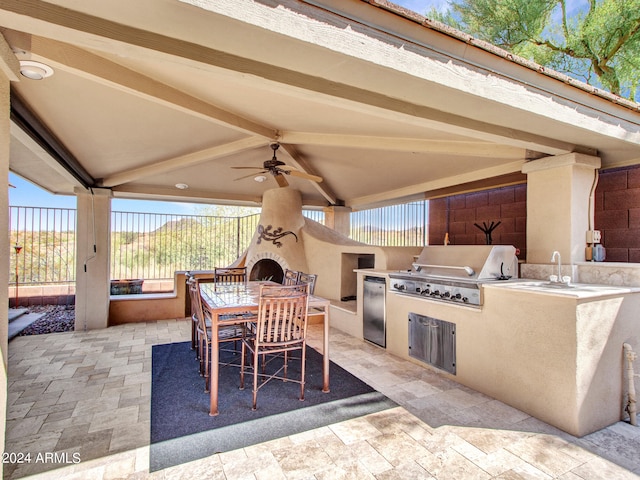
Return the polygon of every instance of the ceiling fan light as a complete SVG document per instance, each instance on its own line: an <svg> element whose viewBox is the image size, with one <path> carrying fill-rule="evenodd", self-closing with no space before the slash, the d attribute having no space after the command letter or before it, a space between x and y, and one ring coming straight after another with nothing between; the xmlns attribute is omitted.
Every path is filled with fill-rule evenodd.
<svg viewBox="0 0 640 480"><path fill-rule="evenodd" d="M20 73L25 77L34 80L41 80L52 75L54 73L52 68L40 62L22 60L20 63Z"/></svg>
<svg viewBox="0 0 640 480"><path fill-rule="evenodd" d="M257 183L262 183L266 181L267 179L267 177L263 175L259 175L254 177L254 181L259 182Z"/></svg>
<svg viewBox="0 0 640 480"><path fill-rule="evenodd" d="M184 190L190 187L187 184L183 183L178 183L174 185L177 189Z"/></svg>

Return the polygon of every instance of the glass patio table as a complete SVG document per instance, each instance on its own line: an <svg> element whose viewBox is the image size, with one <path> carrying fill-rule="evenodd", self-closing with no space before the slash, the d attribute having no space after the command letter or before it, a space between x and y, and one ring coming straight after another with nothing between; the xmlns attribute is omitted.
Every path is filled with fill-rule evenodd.
<svg viewBox="0 0 640 480"><path fill-rule="evenodd" d="M278 285L274 282L262 281L252 281L245 283L218 285L211 283L200 283L200 290L203 309L209 312L212 326L211 345L210 390L210 416L218 415L218 409L219 343L217 331L220 326L246 322L240 314L248 312L258 314L260 285ZM329 322L330 301L314 295L309 295L308 305L309 313L314 316L323 315L323 381L322 392L329 392ZM222 317L237 314L235 318L224 318Z"/></svg>

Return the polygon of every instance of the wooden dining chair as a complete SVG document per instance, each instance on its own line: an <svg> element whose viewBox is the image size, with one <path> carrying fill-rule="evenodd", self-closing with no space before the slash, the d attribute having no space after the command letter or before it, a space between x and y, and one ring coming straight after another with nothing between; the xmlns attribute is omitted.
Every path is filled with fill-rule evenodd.
<svg viewBox="0 0 640 480"><path fill-rule="evenodd" d="M200 360L200 354L199 343L197 337L197 332L199 317L201 314L201 309L199 305L200 301L200 297L199 284L206 282L213 282L213 276L207 277L197 277L194 275L189 274L187 280L187 286L189 291L191 320L191 349L196 351L196 359Z"/></svg>
<svg viewBox="0 0 640 480"><path fill-rule="evenodd" d="M299 272L294 270L286 269L285 268L282 284L285 285L294 285L298 284L298 282Z"/></svg>
<svg viewBox="0 0 640 480"><path fill-rule="evenodd" d="M205 378L205 392L209 392L210 378L210 363L212 360L219 361L219 359L210 359L212 334L212 319L205 313L200 292L200 279L194 278L195 288L198 293L194 300L197 314L197 326L196 335L198 344L200 373ZM244 319L236 324L228 324L223 326L219 326L217 332L221 352L230 352L236 356L241 353L242 349L237 347L239 343L245 335L245 330L244 325L246 321ZM220 363L220 366L226 366L234 364L239 366L238 360L237 356L235 361ZM234 314L231 319L236 317Z"/></svg>
<svg viewBox="0 0 640 480"><path fill-rule="evenodd" d="M196 333L197 321L197 316L196 312L194 308L194 293L193 286L195 277L188 272L185 274L186 282L185 280L189 301L190 307L191 329L191 350L195 350L197 355Z"/></svg>
<svg viewBox="0 0 640 480"><path fill-rule="evenodd" d="M244 283L248 282L247 281L247 272L246 267L215 267L214 270L214 280L217 285L223 284Z"/></svg>
<svg viewBox="0 0 640 480"><path fill-rule="evenodd" d="M309 294L312 295L314 294L315 287L317 276L317 274L311 274L303 272L299 272L298 280L297 284L309 284Z"/></svg>
<svg viewBox="0 0 640 480"><path fill-rule="evenodd" d="M253 380L253 397L252 410L257 408L257 391L272 380L276 379L300 384L300 401L304 400L306 345L308 295L309 289L308 283L303 285L262 285L260 291L258 315L256 319L255 334L246 336L242 342L240 382L240 389L244 389L244 382L247 352L250 354L252 360ZM301 364L300 378L292 379L287 377L287 369L290 359L290 352L299 351ZM281 366L267 369L267 364L279 360L283 360ZM262 366L258 363L262 358Z"/></svg>

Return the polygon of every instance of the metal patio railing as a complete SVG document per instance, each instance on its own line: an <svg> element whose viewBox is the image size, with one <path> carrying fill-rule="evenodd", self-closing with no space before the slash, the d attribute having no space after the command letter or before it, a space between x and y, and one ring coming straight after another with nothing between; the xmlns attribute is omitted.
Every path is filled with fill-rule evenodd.
<svg viewBox="0 0 640 480"><path fill-rule="evenodd" d="M212 269L216 266L232 264L246 249L257 227L259 214L237 217L223 217L200 215L176 215L113 211L111 218L111 279L143 278L150 280L172 280L176 270L189 270ZM10 263L10 285L16 285L16 278L20 285L65 284L75 283L76 265L76 209L11 206L9 210L10 240L12 247ZM324 211L304 210L303 215L323 223Z"/></svg>
<svg viewBox="0 0 640 480"><path fill-rule="evenodd" d="M11 248L10 265L10 285L15 284L17 276L20 284L70 283L75 281L76 231L76 210L63 208L26 207L11 206L9 210L9 235Z"/></svg>
<svg viewBox="0 0 640 480"><path fill-rule="evenodd" d="M232 264L248 246L259 221L259 214L242 217L214 217L194 215L174 215L127 212L112 212L111 264L111 276L115 279L171 279L177 270L203 270L212 269L217 266L227 266Z"/></svg>
<svg viewBox="0 0 640 480"><path fill-rule="evenodd" d="M423 246L428 244L428 201L424 200L360 211L351 213L350 221L351 225L350 237L355 240L372 245L385 246Z"/></svg>
<svg viewBox="0 0 640 480"><path fill-rule="evenodd" d="M217 266L232 264L246 249L257 227L259 214L237 217L226 217L199 215L181 215L114 211L111 218L111 279L172 280L176 270L192 270L211 269ZM76 269L76 209L10 206L9 211L10 239L11 245L20 247L20 252L13 247L10 262L10 285L15 285L17 277L20 285L59 284L75 283ZM351 213L351 235L353 239L375 245L413 246L426 244L427 201ZM303 210L305 216L324 224L324 211Z"/></svg>

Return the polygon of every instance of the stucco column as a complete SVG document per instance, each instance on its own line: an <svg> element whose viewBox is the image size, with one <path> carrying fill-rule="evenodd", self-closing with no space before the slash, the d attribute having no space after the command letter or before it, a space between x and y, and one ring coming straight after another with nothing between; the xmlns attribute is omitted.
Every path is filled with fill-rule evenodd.
<svg viewBox="0 0 640 480"><path fill-rule="evenodd" d="M586 232L589 227L590 216L593 216L593 201L591 194L596 171L601 165L600 158L582 154L574 153L565 155L540 159L526 163L521 170L527 175L527 264L550 264L553 251L559 251L564 265L585 260Z"/></svg>
<svg viewBox="0 0 640 480"><path fill-rule="evenodd" d="M93 189L93 194L89 191L77 187L76 192L77 198L76 275L75 330L88 330L104 328L108 327L108 321L110 294L110 247L111 193L108 189Z"/></svg>
<svg viewBox="0 0 640 480"><path fill-rule="evenodd" d="M0 190L0 227L4 233L0 238L0 289L3 293L0 297L0 347L2 351L2 367L0 375L0 451L4 451L7 396L8 330L8 292L10 256L9 233L8 202L8 184L6 182ZM4 178L8 182L10 145L10 82L19 80L19 63L2 35L0 33L0 178ZM0 463L0 477L3 471L3 467Z"/></svg>
<svg viewBox="0 0 640 480"><path fill-rule="evenodd" d="M331 206L324 208L325 218L324 222L325 226L338 232L347 237L350 237L350 221L351 207Z"/></svg>

